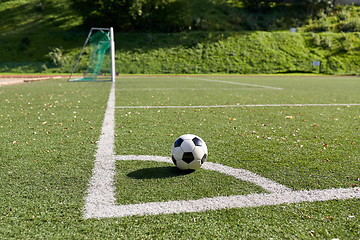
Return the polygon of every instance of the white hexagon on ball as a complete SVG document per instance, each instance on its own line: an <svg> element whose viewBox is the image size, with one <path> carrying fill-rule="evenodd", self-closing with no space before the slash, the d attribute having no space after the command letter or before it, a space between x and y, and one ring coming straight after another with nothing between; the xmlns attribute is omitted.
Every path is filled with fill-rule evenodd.
<svg viewBox="0 0 360 240"><path fill-rule="evenodd" d="M171 157L175 165L180 169L185 170L190 169L194 170L199 169L206 160L208 155L208 150L206 144L203 139L195 135L191 134L186 134L181 136L176 139L172 146L171 153Z"/></svg>

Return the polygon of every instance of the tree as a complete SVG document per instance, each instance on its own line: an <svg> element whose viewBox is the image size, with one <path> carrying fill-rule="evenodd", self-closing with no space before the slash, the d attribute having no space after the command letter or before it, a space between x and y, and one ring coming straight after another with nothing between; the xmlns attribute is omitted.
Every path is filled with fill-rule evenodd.
<svg viewBox="0 0 360 240"><path fill-rule="evenodd" d="M171 32L182 31L190 29L200 29L205 30L217 28L221 28L220 24L218 24L219 16L225 18L229 16L225 13L231 7L228 3L228 0L71 0L73 6L83 17L85 26L89 27L96 26L112 26L119 31L150 31ZM226 20L221 19L222 23Z"/></svg>
<svg viewBox="0 0 360 240"><path fill-rule="evenodd" d="M120 30L128 30L135 27L137 21L142 19L149 18L153 12L160 8L162 8L168 4L173 2L176 0L72 0L72 7L80 13L84 18L84 24L87 26L96 26L100 25L107 26L113 26Z"/></svg>
<svg viewBox="0 0 360 240"><path fill-rule="evenodd" d="M326 12L332 11L336 4L339 0L292 0L293 4L306 7L307 10L310 15L318 13L320 10L324 10Z"/></svg>
<svg viewBox="0 0 360 240"><path fill-rule="evenodd" d="M270 8L275 7L284 2L284 0L241 0L243 4L244 8L245 8L252 11L265 10Z"/></svg>

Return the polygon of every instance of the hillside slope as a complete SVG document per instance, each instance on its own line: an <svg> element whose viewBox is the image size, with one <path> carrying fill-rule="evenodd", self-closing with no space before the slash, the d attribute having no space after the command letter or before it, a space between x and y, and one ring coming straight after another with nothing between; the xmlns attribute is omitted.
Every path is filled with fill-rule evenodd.
<svg viewBox="0 0 360 240"><path fill-rule="evenodd" d="M117 71L131 73L238 73L244 74L251 73L309 72L323 72L331 74L337 73L342 74L356 74L360 68L359 61L360 33L294 33L288 32L234 32L200 33L158 34L154 35L144 34L122 34L117 36ZM322 61L322 68L313 67L313 61Z"/></svg>
<svg viewBox="0 0 360 240"><path fill-rule="evenodd" d="M309 27L297 28L296 34L289 31L275 31L271 32L259 31L224 32L193 32L164 34L166 33L124 33L116 32L116 72L121 73L237 73L241 74L256 73L316 72L322 72L330 74L358 74L360 70L360 32L338 33L327 32L319 33L308 32ZM71 8L69 0L49 0L29 1L11 0L0 3L0 57L0 72L60 72L67 73L71 71L89 30L81 28L82 20ZM313 61L322 61L321 68L312 65Z"/></svg>

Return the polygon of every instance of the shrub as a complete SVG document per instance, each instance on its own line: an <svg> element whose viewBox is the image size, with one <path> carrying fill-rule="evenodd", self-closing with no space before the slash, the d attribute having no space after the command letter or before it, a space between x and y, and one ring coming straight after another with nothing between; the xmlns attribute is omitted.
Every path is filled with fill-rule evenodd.
<svg viewBox="0 0 360 240"><path fill-rule="evenodd" d="M64 64L65 60L65 57L63 56L63 52L62 48L54 47L56 48L52 48L50 52L49 51L48 56L51 66L56 67L60 67Z"/></svg>
<svg viewBox="0 0 360 240"><path fill-rule="evenodd" d="M350 20L342 25L343 26L339 28L340 31L347 32L359 32L360 30L360 19L358 18L351 18Z"/></svg>

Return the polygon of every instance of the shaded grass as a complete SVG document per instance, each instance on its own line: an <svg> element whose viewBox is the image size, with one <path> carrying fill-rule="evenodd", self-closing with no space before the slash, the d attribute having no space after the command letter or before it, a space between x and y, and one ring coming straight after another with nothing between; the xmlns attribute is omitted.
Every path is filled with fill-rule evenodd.
<svg viewBox="0 0 360 240"><path fill-rule="evenodd" d="M260 187L241 181L229 176L216 172L202 169L197 171L184 171L180 170L173 165L162 163L134 161L127 162L117 161L117 175L115 180L116 184L116 198L118 204L128 204L148 202L154 202L176 200L186 200L217 196L240 195L244 195L252 193L258 193L265 192Z"/></svg>

